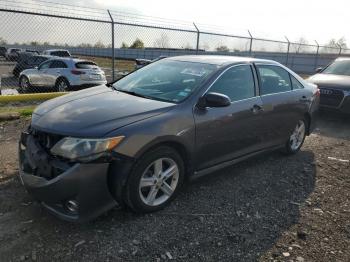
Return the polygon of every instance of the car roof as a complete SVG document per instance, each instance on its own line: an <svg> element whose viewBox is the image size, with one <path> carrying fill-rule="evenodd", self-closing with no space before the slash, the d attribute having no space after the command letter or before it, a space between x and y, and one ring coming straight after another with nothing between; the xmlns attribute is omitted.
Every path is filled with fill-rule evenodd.
<svg viewBox="0 0 350 262"><path fill-rule="evenodd" d="M53 56L47 55L43 55L38 54L31 56L32 58L41 57L48 58L49 59L53 58Z"/></svg>
<svg viewBox="0 0 350 262"><path fill-rule="evenodd" d="M46 52L52 52L63 51L70 52L68 50L64 49L51 49L43 51Z"/></svg>
<svg viewBox="0 0 350 262"><path fill-rule="evenodd" d="M350 57L339 57L335 59L336 61L343 60L350 60Z"/></svg>
<svg viewBox="0 0 350 262"><path fill-rule="evenodd" d="M50 58L50 60L57 60L67 62L71 62L75 63L82 62L91 62L95 63L93 61L85 60L76 58L68 57L62 57L50 56L46 56Z"/></svg>
<svg viewBox="0 0 350 262"><path fill-rule="evenodd" d="M255 58L247 57L231 56L209 55L189 55L185 56L180 56L165 58L163 59L180 61L193 62L204 63L216 65L221 66L237 63L239 63L256 62L256 63L260 62L279 65L277 64L280 64L272 60L259 59Z"/></svg>

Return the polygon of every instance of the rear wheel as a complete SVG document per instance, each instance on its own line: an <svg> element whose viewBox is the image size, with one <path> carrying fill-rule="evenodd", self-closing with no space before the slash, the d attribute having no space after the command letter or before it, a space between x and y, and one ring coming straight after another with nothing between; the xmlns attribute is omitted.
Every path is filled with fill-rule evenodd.
<svg viewBox="0 0 350 262"><path fill-rule="evenodd" d="M286 144L285 148L285 152L288 154L294 154L298 152L303 144L306 136L307 125L308 125L307 121L304 119L300 119L302 120L299 120L293 132L289 138Z"/></svg>
<svg viewBox="0 0 350 262"><path fill-rule="evenodd" d="M57 80L56 85L56 90L59 92L65 92L69 91L70 86L69 82L65 79L63 78L61 78Z"/></svg>
<svg viewBox="0 0 350 262"><path fill-rule="evenodd" d="M152 212L157 211L163 208L173 200L182 184L184 176L184 164L182 159L178 153L173 149L169 147L160 147L143 155L132 170L126 186L126 204L134 211L140 213Z"/></svg>
<svg viewBox="0 0 350 262"><path fill-rule="evenodd" d="M19 82L19 88L18 92L21 93L25 93L30 92L31 87L28 77L24 76L21 76Z"/></svg>

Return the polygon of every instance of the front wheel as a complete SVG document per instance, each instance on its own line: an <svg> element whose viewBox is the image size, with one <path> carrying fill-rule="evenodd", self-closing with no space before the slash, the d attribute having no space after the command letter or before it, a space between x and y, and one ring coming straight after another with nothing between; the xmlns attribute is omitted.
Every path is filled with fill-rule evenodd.
<svg viewBox="0 0 350 262"><path fill-rule="evenodd" d="M184 176L184 164L180 155L173 149L169 147L161 147L148 152L141 157L132 170L126 186L126 190L125 199L128 206L134 211L138 213L144 213L157 211L162 209L173 200L182 184Z"/></svg>
<svg viewBox="0 0 350 262"><path fill-rule="evenodd" d="M21 76L19 82L19 87L18 92L21 93L25 93L30 92L31 86L30 82L29 81L28 77L24 76Z"/></svg>
<svg viewBox="0 0 350 262"><path fill-rule="evenodd" d="M303 144L306 136L307 124L307 122L303 119L301 120L299 120L293 132L286 143L285 148L285 152L288 154L294 154L298 152Z"/></svg>

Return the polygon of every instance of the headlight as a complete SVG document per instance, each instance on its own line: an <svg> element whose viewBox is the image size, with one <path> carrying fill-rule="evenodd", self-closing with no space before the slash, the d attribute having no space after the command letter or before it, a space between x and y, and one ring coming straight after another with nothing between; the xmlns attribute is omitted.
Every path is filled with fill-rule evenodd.
<svg viewBox="0 0 350 262"><path fill-rule="evenodd" d="M73 160L90 161L98 158L109 152L113 149L123 140L124 136L120 136L118 137L109 138L103 139L87 139L68 137L62 139L54 145L50 152L54 155L59 156Z"/></svg>

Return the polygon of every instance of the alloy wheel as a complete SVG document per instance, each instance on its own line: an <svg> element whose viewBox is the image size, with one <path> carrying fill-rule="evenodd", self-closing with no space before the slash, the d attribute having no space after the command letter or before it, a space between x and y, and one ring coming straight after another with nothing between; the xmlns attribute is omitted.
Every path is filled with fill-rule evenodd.
<svg viewBox="0 0 350 262"><path fill-rule="evenodd" d="M29 86L29 82L27 78L26 77L22 77L21 80L21 86L22 90L27 90Z"/></svg>
<svg viewBox="0 0 350 262"><path fill-rule="evenodd" d="M58 91L61 92L66 92L68 88L68 87L67 83L65 81L61 80L58 85Z"/></svg>
<svg viewBox="0 0 350 262"><path fill-rule="evenodd" d="M168 200L173 194L178 184L179 178L179 168L175 161L169 158L160 158L151 163L142 174L139 185L139 191L140 197L143 203L149 206L157 206L162 204Z"/></svg>
<svg viewBox="0 0 350 262"><path fill-rule="evenodd" d="M290 146L293 151L297 151L303 142L305 135L306 129L304 121L300 120L299 120L297 125L292 134L290 137Z"/></svg>

